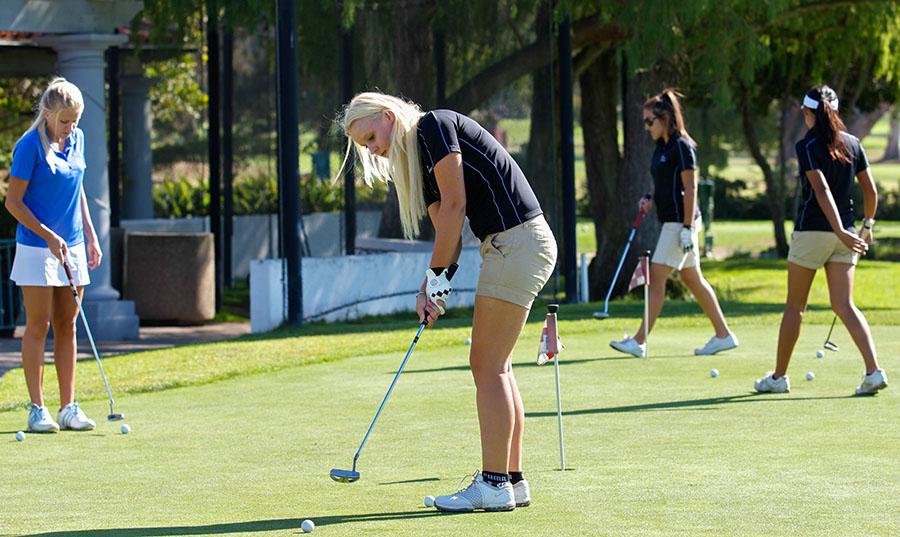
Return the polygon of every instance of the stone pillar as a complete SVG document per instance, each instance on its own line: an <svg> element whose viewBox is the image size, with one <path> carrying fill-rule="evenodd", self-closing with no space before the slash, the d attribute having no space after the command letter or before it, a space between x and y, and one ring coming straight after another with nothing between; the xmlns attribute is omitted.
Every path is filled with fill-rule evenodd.
<svg viewBox="0 0 900 537"><path fill-rule="evenodd" d="M152 152L151 148L152 116L149 95L149 88L156 81L139 75L135 76L126 76L121 79L123 125L128 126L123 131L123 136L125 175L123 194L123 218L132 219L153 219L152 176Z"/></svg>
<svg viewBox="0 0 900 537"><path fill-rule="evenodd" d="M104 53L109 46L126 42L127 36L114 34L68 34L40 36L34 39L39 45L52 47L57 53L57 73L79 87L83 95L85 107L79 126L85 134L85 155L87 166L84 179L84 188L91 217L104 255L108 257L110 250L110 222L107 139L107 124L105 100ZM85 290L85 309L95 340L109 340L138 337L138 319L134 312L134 302L119 301L120 293L111 286L111 264L107 260L89 274L92 282Z"/></svg>

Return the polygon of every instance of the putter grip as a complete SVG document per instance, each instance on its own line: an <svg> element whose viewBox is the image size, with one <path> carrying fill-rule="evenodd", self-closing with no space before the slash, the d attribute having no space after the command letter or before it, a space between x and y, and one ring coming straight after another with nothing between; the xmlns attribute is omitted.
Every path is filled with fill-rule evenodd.
<svg viewBox="0 0 900 537"><path fill-rule="evenodd" d="M645 214L643 210L639 209L636 217L632 227L637 228L640 224Z"/></svg>
<svg viewBox="0 0 900 537"><path fill-rule="evenodd" d="M74 279L66 258L64 258L62 264L66 273L68 279L70 284L74 284Z"/></svg>

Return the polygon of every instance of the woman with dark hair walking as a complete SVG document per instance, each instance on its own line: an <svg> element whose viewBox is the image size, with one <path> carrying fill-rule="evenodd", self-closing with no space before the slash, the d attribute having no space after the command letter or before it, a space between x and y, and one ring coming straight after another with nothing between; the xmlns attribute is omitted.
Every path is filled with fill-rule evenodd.
<svg viewBox="0 0 900 537"><path fill-rule="evenodd" d="M661 312L665 296L665 283L672 271L679 271L681 279L692 293L713 325L716 333L704 346L693 351L698 355L710 355L737 347L738 339L729 329L713 289L701 273L698 241L699 229L702 223L697 203L697 188L695 144L687 132L678 98L674 90L668 89L645 101L643 112L645 129L657 144L651 162L651 171L654 181L654 193L645 195L639 202L639 210L648 213L655 205L658 219L662 226L658 243L651 260L649 291L649 333ZM618 351L638 357L646 357L646 342L644 338L644 321L633 336L610 342L610 346Z"/></svg>
<svg viewBox="0 0 900 537"><path fill-rule="evenodd" d="M812 88L804 97L801 109L809 132L795 145L801 175L801 203L791 240L788 262L788 292L779 334L775 370L755 382L755 389L760 392L788 392L791 384L786 374L791 356L798 337L811 286L818 269L824 266L832 309L845 325L862 356L865 366L863 381L855 390L856 395L870 395L887 386L887 374L878 366L875 346L866 318L854 303L852 295L855 270L859 255L864 254L874 239L873 230L878 197L865 152L858 139L845 131L845 127L838 114L839 103L837 95L830 87L823 85ZM855 219L851 194L854 178L858 180L863 191L864 215L861 232L857 234L854 225Z"/></svg>

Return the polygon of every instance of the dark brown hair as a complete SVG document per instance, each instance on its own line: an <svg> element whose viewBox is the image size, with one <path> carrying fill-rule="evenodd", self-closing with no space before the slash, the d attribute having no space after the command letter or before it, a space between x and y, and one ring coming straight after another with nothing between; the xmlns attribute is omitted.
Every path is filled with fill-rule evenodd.
<svg viewBox="0 0 900 537"><path fill-rule="evenodd" d="M648 99L644 104L644 109L650 110L655 117L660 119L666 121L670 134L677 133L692 145L696 146L696 142L691 138L686 129L685 123L679 99L682 95L672 88L666 88L660 93Z"/></svg>
<svg viewBox="0 0 900 537"><path fill-rule="evenodd" d="M852 161L850 151L840 134L847 129L836 111L838 98L833 89L826 85L820 85L814 87L805 95L819 104L813 111L816 121L812 130L818 138L826 143L830 157L845 163Z"/></svg>

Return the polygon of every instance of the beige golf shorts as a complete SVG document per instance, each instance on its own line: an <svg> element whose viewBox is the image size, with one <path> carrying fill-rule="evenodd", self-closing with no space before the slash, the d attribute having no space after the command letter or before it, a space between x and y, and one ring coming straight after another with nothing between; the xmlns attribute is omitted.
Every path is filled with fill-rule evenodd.
<svg viewBox="0 0 900 537"><path fill-rule="evenodd" d="M832 231L794 231L791 236L791 242L789 252L788 261L812 270L816 270L829 262L844 263L856 266L858 259L858 255L847 248Z"/></svg>
<svg viewBox="0 0 900 537"><path fill-rule="evenodd" d="M699 243L699 230L702 225L702 219L696 219L692 227L693 249L689 252L684 252L680 243L680 233L683 228L682 222L668 222L663 224L660 233L656 248L651 259L653 263L669 266L676 270L698 266L700 258Z"/></svg>
<svg viewBox="0 0 900 537"><path fill-rule="evenodd" d="M482 259L476 294L510 302L529 309L535 298L549 279L555 267L557 256L557 244L552 232L542 214L511 229L489 235L482 241L480 252Z"/></svg>

